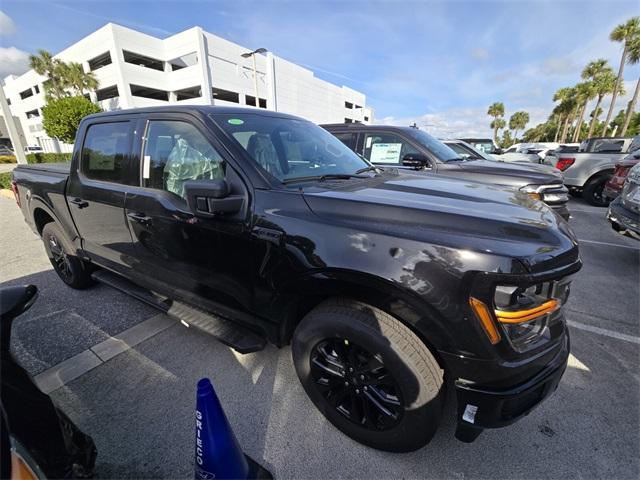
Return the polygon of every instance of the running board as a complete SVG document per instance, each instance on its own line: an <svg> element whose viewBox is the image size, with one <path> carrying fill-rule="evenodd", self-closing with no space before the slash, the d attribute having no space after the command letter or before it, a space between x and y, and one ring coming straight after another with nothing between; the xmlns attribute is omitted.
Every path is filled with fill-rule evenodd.
<svg viewBox="0 0 640 480"><path fill-rule="evenodd" d="M188 326L192 326L208 333L224 344L243 354L259 351L265 348L266 340L255 332L227 319L214 315L202 309L176 300L172 300L141 287L121 276L106 270L97 270L92 275L93 279L120 291L148 304L160 310L169 316L180 321Z"/></svg>

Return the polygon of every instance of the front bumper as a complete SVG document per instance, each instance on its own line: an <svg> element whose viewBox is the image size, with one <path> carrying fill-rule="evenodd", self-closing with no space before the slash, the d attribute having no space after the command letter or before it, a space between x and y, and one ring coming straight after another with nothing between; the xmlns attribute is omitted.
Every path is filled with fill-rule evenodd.
<svg viewBox="0 0 640 480"><path fill-rule="evenodd" d="M462 441L471 442L479 435L484 428L496 428L506 426L513 423L529 413L555 391L566 368L570 349L570 342L568 332L563 337L561 347L549 363L540 371L528 379L513 386L498 388L488 387L456 381L455 386L458 406L456 438Z"/></svg>
<svg viewBox="0 0 640 480"><path fill-rule="evenodd" d="M618 197L610 203L607 214L607 218L616 232L633 237L633 238L640 239L640 215L624 207L621 197Z"/></svg>
<svg viewBox="0 0 640 480"><path fill-rule="evenodd" d="M556 205L548 205L550 208L564 219L568 221L570 218L570 212L567 206L567 204L558 204Z"/></svg>

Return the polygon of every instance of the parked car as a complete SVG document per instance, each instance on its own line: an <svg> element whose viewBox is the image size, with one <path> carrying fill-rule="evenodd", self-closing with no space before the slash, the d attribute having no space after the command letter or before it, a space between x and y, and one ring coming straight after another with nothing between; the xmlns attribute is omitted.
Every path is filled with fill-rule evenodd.
<svg viewBox="0 0 640 480"><path fill-rule="evenodd" d="M37 288L33 285L0 287L0 359L0 478L6 479L81 478L92 478L97 451L91 437L83 433L34 383L30 375L14 358L10 350L12 325L16 318L30 308L37 298Z"/></svg>
<svg viewBox="0 0 640 480"><path fill-rule="evenodd" d="M640 150L636 150L636 151L626 156L623 160L616 164L614 172L610 180L606 183L603 191L603 195L607 201L611 201L619 195L624 185L626 179L633 166L640 162Z"/></svg>
<svg viewBox="0 0 640 480"><path fill-rule="evenodd" d="M12 150L8 147L4 146L0 146L0 155L7 156L12 156L15 154L13 150Z"/></svg>
<svg viewBox="0 0 640 480"><path fill-rule="evenodd" d="M636 165L632 167L627 176L621 193L610 203L607 216L614 230L620 233L634 238L640 240L640 163L636 163Z"/></svg>
<svg viewBox="0 0 640 480"><path fill-rule="evenodd" d="M542 163L551 166L555 166L556 163L560 154L574 153L579 151L580 143L570 143L568 144L560 144L556 149L550 150L546 153L545 157Z"/></svg>
<svg viewBox="0 0 640 480"><path fill-rule="evenodd" d="M471 145L476 149L481 150L488 154L499 154L503 152L494 141L493 139L489 138L461 138L461 140Z"/></svg>
<svg viewBox="0 0 640 480"><path fill-rule="evenodd" d="M550 151L558 148L559 144L554 142L545 142L543 143L522 143L516 144L510 147L501 154L496 156L497 159L509 162L520 162L543 163L546 155Z"/></svg>
<svg viewBox="0 0 640 480"><path fill-rule="evenodd" d="M577 153L559 154L555 167L564 172L566 184L572 193L581 195L590 204L596 206L607 206L609 202L603 194L605 185L613 175L615 165L627 155L640 147L640 135L634 139L602 138L588 139L582 142Z"/></svg>
<svg viewBox="0 0 640 480"><path fill-rule="evenodd" d="M44 151L42 147L38 146L26 146L24 149L25 154L36 153L41 153Z"/></svg>
<svg viewBox="0 0 640 480"><path fill-rule="evenodd" d="M80 124L71 164L19 165L13 172L13 190L27 222L43 240L45 251L59 277L72 288L86 288L95 280L105 282L213 335L242 353L260 350L269 341L279 346L291 343L295 369L309 397L332 424L359 442L388 451L411 451L430 441L440 420L447 387L456 390L458 438L471 442L483 429L508 425L527 413L554 391L567 365L569 338L563 310L572 276L581 266L577 241L567 224L542 203L517 190L441 176L377 169L320 127L295 116L253 109L204 106L169 106L107 112L86 117Z"/></svg>
<svg viewBox="0 0 640 480"><path fill-rule="evenodd" d="M497 161L495 157L481 150L475 148L470 144L462 140L454 139L441 139L439 140L451 149L461 158L466 160L469 159L479 159L493 161Z"/></svg>
<svg viewBox="0 0 640 480"><path fill-rule="evenodd" d="M568 219L570 215L567 205L569 197L568 191L564 185L562 173L543 165L508 163L468 157L463 158L453 150L424 131L410 127L382 126L370 126L359 124L335 124L322 126L353 150L375 165L385 168L396 168L428 175L439 174L462 179L483 182L518 189L539 200L543 201L564 218Z"/></svg>

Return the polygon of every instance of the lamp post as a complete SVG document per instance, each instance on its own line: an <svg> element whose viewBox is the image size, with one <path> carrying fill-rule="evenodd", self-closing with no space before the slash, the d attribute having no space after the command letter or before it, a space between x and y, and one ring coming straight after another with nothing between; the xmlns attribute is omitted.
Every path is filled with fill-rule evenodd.
<svg viewBox="0 0 640 480"><path fill-rule="evenodd" d="M241 54L242 58L247 58L252 57L253 61L253 71L255 94L255 106L259 108L259 95L257 77L257 73L256 60L255 58L256 54L262 54L267 52L267 48L259 48L253 51Z"/></svg>

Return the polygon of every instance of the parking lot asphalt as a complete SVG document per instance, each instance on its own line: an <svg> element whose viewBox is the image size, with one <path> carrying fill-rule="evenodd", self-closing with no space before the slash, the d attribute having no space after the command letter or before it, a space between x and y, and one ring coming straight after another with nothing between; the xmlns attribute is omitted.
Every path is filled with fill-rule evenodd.
<svg viewBox="0 0 640 480"><path fill-rule="evenodd" d="M353 442L327 423L306 397L294 372L289 348L272 348L248 355L237 354L204 333L175 324L54 391L51 395L79 426L93 437L98 447L97 476L101 478L180 478L193 476L195 384L203 375L211 378L238 438L247 453L265 465L279 478L639 478L640 468L640 242L614 234L605 218L605 210L572 198L572 227L580 241L584 267L574 280L567 314L571 327L573 357L556 393L528 416L509 428L485 431L472 445L454 440L454 409L448 407L440 429L428 447L409 454L393 454L376 451ZM19 360L32 374L38 374L75 355L158 314L155 310L102 285L83 292L65 287L51 269L39 239L28 229L13 201L0 197L0 285L35 283L42 294L33 308L16 321L12 347Z"/></svg>

